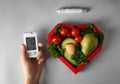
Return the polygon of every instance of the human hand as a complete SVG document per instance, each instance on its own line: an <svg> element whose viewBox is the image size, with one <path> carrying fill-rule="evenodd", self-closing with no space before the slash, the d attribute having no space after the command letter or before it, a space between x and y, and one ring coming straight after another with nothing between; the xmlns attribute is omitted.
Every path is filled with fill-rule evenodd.
<svg viewBox="0 0 120 84"><path fill-rule="evenodd" d="M42 70L42 66L45 59L43 55L43 53L41 49L38 53L38 54L37 58L28 58L26 51L26 47L23 43L21 46L21 61L24 74L25 80L25 84L39 84L39 79L41 76ZM43 44L41 43L38 44L39 47L43 47Z"/></svg>

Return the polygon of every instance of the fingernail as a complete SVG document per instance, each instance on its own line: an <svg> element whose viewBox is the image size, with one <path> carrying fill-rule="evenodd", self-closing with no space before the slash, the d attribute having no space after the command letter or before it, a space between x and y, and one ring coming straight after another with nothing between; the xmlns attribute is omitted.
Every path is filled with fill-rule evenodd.
<svg viewBox="0 0 120 84"><path fill-rule="evenodd" d="M43 45L43 43L40 42L39 45L41 48Z"/></svg>

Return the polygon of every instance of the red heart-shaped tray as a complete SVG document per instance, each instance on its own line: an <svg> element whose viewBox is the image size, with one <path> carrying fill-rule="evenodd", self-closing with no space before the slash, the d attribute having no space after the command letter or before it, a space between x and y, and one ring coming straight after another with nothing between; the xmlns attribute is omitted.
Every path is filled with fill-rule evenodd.
<svg viewBox="0 0 120 84"><path fill-rule="evenodd" d="M76 74L86 66L86 64L80 64L76 67L75 67L67 61L64 57L65 56L60 56L59 58L71 71ZM53 37L55 30L56 27L59 26L63 25L68 28L73 28L76 26L72 24L68 24L60 23L58 24L48 33L47 38L49 44L51 41L52 36ZM88 61L90 61L100 52L102 48L102 44L98 45L98 46L87 58ZM77 27L78 28L86 28L86 24L80 24L76 25ZM93 24L93 28L96 32L100 32L100 31L97 26L96 27L93 23L92 26Z"/></svg>

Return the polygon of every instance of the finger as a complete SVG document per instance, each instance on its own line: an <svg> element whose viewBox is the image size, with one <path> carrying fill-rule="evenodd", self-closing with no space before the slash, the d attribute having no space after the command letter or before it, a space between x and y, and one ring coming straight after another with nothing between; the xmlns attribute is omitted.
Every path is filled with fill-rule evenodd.
<svg viewBox="0 0 120 84"><path fill-rule="evenodd" d="M42 49L43 45L42 41L41 43L40 41L38 44L38 48L39 46L41 48L39 52L38 51L37 61L38 59L38 64L40 64L45 60Z"/></svg>
<svg viewBox="0 0 120 84"><path fill-rule="evenodd" d="M45 58L42 51L39 51L37 58L38 64L39 64L44 61Z"/></svg>
<svg viewBox="0 0 120 84"><path fill-rule="evenodd" d="M40 41L38 44L38 50L40 51L42 49L43 45L42 41L41 43Z"/></svg>
<svg viewBox="0 0 120 84"><path fill-rule="evenodd" d="M37 59L39 59L43 54L43 49L42 51L43 44L44 43L40 42L39 41L38 46L40 49L39 48Z"/></svg>
<svg viewBox="0 0 120 84"><path fill-rule="evenodd" d="M42 64L44 62L45 58L43 55L38 61L38 64Z"/></svg>
<svg viewBox="0 0 120 84"><path fill-rule="evenodd" d="M41 49L38 53L37 59L39 60L43 55L43 53Z"/></svg>
<svg viewBox="0 0 120 84"><path fill-rule="evenodd" d="M28 57L27 58L26 48L24 44L21 44L21 57L22 61L27 61Z"/></svg>
<svg viewBox="0 0 120 84"><path fill-rule="evenodd" d="M41 42L39 42L38 45L39 47L43 47L43 43Z"/></svg>

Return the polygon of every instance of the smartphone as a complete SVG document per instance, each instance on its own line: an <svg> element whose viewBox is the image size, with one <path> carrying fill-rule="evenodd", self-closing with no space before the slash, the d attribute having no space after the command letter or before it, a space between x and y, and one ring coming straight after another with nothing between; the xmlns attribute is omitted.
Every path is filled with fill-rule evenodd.
<svg viewBox="0 0 120 84"><path fill-rule="evenodd" d="M27 50L27 54L29 58L33 58L37 57L38 51L38 47L37 34L36 32L27 32L23 33L24 40L24 44L25 44Z"/></svg>

